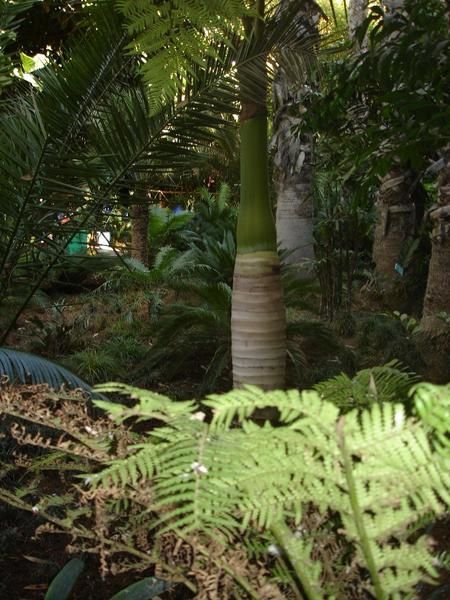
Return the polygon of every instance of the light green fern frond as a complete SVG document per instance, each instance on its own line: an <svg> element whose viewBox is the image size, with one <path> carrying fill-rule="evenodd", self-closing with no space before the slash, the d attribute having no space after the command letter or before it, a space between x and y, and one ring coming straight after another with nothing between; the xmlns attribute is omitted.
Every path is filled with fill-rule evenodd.
<svg viewBox="0 0 450 600"><path fill-rule="evenodd" d="M330 512L339 515L343 532L351 545L354 563L371 574L367 589L378 599L399 598L412 593L418 581L436 575L429 549L422 537L414 542L409 534L424 517L440 514L450 501L450 478L445 461L436 460L436 454L429 440L429 430L420 421L407 417L404 406L390 402L375 403L368 409L340 416L336 405L323 399L316 391L300 393L296 390L265 392L251 386L222 395L211 395L204 403L212 412L212 422L192 403L178 404L156 394L120 386L121 393L130 393L140 401L133 409L96 402L117 418L161 418L167 424L151 431L146 442L128 449L128 455L110 465L93 478L94 485L124 487L151 484L152 501L147 508L160 516L156 525L163 531L195 531L228 538L252 527L271 532L287 554L310 600L333 596L332 591L323 588L321 564L314 558L314 532L295 531L295 523L300 523L306 506L314 505L321 514ZM276 408L281 416L276 426L267 421L261 426L250 418L254 411L266 407ZM102 392L119 389L116 385L100 387ZM422 388L422 394L430 393L430 389ZM366 395L373 393L366 385Z"/></svg>
<svg viewBox="0 0 450 600"><path fill-rule="evenodd" d="M375 402L389 402L406 401L409 390L417 378L414 374L406 371L399 362L394 360L382 366L361 370L352 379L343 373L329 380L317 384L314 388L320 395L324 399L335 404L342 409L350 409L356 407L365 407Z"/></svg>
<svg viewBox="0 0 450 600"><path fill-rule="evenodd" d="M181 416L186 416L190 414L195 405L194 401L174 402L167 397L149 390L144 390L119 383L110 383L96 386L96 390L107 392L115 392L128 395L132 398L137 399L138 403L132 408L119 403L99 400L95 402L96 406L106 411L118 422L122 422L128 418L135 417L141 420L157 419L164 422L172 420Z"/></svg>
<svg viewBox="0 0 450 600"><path fill-rule="evenodd" d="M450 458L450 440L449 436L450 428L450 384L442 386L433 385L428 383L421 383L411 388L410 395L414 397L415 407L422 420L429 428L432 433L435 447L439 454L445 459Z"/></svg>
<svg viewBox="0 0 450 600"><path fill-rule="evenodd" d="M243 1L239 0L174 0L170 2L153 2L146 0L117 0L116 5L127 21L129 33L135 39L129 48L143 55L143 73L150 85L150 93L153 101L159 106L162 101L174 98L186 77L193 72L195 65L204 66L209 58L217 59L220 55L217 45L211 42L215 39L226 38L230 29L239 29L241 17L251 14Z"/></svg>

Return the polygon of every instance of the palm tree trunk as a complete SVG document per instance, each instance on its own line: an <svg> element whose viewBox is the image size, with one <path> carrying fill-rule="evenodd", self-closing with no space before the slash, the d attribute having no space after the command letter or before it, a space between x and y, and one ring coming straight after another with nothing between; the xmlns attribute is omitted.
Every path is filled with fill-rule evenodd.
<svg viewBox="0 0 450 600"><path fill-rule="evenodd" d="M367 16L368 12L368 6L369 0L350 0L348 12L348 28L349 36L352 41L355 40L357 27L358 28ZM365 45L364 40L361 46Z"/></svg>
<svg viewBox="0 0 450 600"><path fill-rule="evenodd" d="M282 249L287 251L286 262L298 266L298 274L300 278L307 278L311 272L311 262L314 258L313 218L314 214L312 190L312 157L313 151L312 136L304 134L294 138L291 133L292 127L299 124L300 119L289 114L290 103L286 102L280 107L275 123L277 128L275 140L277 151L274 159L277 170L276 190L277 194L276 226L279 242ZM276 86L282 86L279 81Z"/></svg>
<svg viewBox="0 0 450 600"><path fill-rule="evenodd" d="M232 347L233 377L235 388L247 384L254 384L266 389L283 388L285 381L286 340L285 314L279 261L276 249L276 232L268 192L267 147L267 117L261 114L241 121L241 198L237 238L237 255L233 283L232 310Z"/></svg>
<svg viewBox="0 0 450 600"><path fill-rule="evenodd" d="M450 144L444 150L445 165L439 176L438 199L438 207L430 213L433 228L431 237L432 241L432 252L431 256L421 324L423 329L430 334L438 334L446 330L448 333L448 325L445 325L444 321L436 316L440 311L450 314Z"/></svg>
<svg viewBox="0 0 450 600"><path fill-rule="evenodd" d="M432 249L421 323L422 334L419 339L423 357L427 366L426 378L435 383L447 383L450 378L450 329L444 315L439 316L439 313L450 314L450 144L444 150L445 165L439 176L438 199L438 207L434 208L429 215L432 225Z"/></svg>
<svg viewBox="0 0 450 600"><path fill-rule="evenodd" d="M269 193L266 88L262 85L260 99L256 102L245 90L246 74L241 72L241 85L242 107L240 121L241 153L241 193L237 232L237 256L234 270L231 320L233 377L235 388L251 383L265 389L283 388L285 383L286 337L286 325L281 276L276 244L276 233ZM258 0L259 18L254 25L256 35L263 35L262 27L264 12L264 1ZM261 69L261 81L265 78L265 60L258 60L245 68Z"/></svg>
<svg viewBox="0 0 450 600"><path fill-rule="evenodd" d="M149 210L148 205L144 203L145 204L136 204L132 205L130 210L131 224L131 257L138 260L148 268L149 264L148 230L149 222Z"/></svg>
<svg viewBox="0 0 450 600"><path fill-rule="evenodd" d="M276 215L276 226L279 244L283 250L287 250L286 263L296 265L299 278L311 278L311 263L314 259L313 216L312 173L313 145L312 136L301 131L302 124L301 107L311 89L309 85L301 84L298 79L281 66L274 84L274 104L275 112L272 145L275 149L274 162L276 173L277 206ZM315 17L319 15L320 9L315 2L303 3L296 17L301 25L298 29L300 35L316 36L317 32ZM280 13L287 8L292 0L281 0ZM298 133L292 133L294 126Z"/></svg>
<svg viewBox="0 0 450 600"><path fill-rule="evenodd" d="M398 290L398 285L401 281L402 273L402 266L399 261L402 249L406 240L413 236L415 228L415 212L411 197L411 174L400 167L393 167L383 179L378 194L376 205L378 217L375 229L372 258L376 266L376 272L381 277L385 293L385 298L389 303L393 294Z"/></svg>

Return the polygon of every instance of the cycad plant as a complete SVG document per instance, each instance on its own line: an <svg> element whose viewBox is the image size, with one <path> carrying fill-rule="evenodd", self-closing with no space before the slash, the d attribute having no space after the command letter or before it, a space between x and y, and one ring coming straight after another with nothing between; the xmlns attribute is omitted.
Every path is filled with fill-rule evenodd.
<svg viewBox="0 0 450 600"><path fill-rule="evenodd" d="M50 65L35 75L39 88L22 94L15 102L3 107L0 140L2 205L0 255L0 301L4 317L8 306L12 311L3 324L2 340L6 339L20 314L55 268L70 260L64 254L65 248L79 231L97 227L103 216L103 208L119 202L121 192L132 184L133 202L147 201L148 180L154 174L173 172L181 168L191 168L206 158L198 149L209 145L217 132L227 128L226 108L215 91L222 75L230 69L231 52L222 47L221 58L204 65L184 81L185 99L174 98L156 111L148 98L148 88L142 84L136 70L136 59L123 56L127 38L117 16L105 6L94 12L95 18L89 31L62 60L62 65ZM64 225L56 218L59 212L71 219Z"/></svg>
<svg viewBox="0 0 450 600"><path fill-rule="evenodd" d="M6 348L0 348L0 380L9 384L46 384L57 390L64 385L91 393L92 389L87 383L63 367L48 360L32 354Z"/></svg>

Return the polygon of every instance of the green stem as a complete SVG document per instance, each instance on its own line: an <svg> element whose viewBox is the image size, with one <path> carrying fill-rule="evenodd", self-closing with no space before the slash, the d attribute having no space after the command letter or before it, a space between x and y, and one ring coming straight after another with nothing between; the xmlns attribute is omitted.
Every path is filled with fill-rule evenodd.
<svg viewBox="0 0 450 600"><path fill-rule="evenodd" d="M345 419L343 416L339 421L337 427L338 438L343 460L346 479L348 488L349 498L362 552L374 586L375 594L377 600L386 600L387 596L382 587L374 557L371 550L369 537L364 524L363 512L359 504L357 491L353 473L353 464L352 459L345 442L345 436L344 427Z"/></svg>
<svg viewBox="0 0 450 600"><path fill-rule="evenodd" d="M241 122L240 130L241 140L241 193L240 206L237 230L237 252L241 254L245 253L263 251L276 251L276 231L269 194L268 171L267 126L267 116L263 114L259 114Z"/></svg>
<svg viewBox="0 0 450 600"><path fill-rule="evenodd" d="M304 598L300 591L296 582L292 574L289 570L288 566L282 556L278 556L277 560L287 577L292 591L294 595L297 600L304 600Z"/></svg>
<svg viewBox="0 0 450 600"><path fill-rule="evenodd" d="M338 26L337 18L336 14L333 0L329 0L330 7L332 12L333 19L336 27Z"/></svg>
<svg viewBox="0 0 450 600"><path fill-rule="evenodd" d="M306 565L302 557L298 555L295 548L296 542L294 535L284 521L280 520L272 524L271 529L279 546L285 551L294 570L302 586L308 600L322 600L322 596L316 591L314 584L309 578Z"/></svg>

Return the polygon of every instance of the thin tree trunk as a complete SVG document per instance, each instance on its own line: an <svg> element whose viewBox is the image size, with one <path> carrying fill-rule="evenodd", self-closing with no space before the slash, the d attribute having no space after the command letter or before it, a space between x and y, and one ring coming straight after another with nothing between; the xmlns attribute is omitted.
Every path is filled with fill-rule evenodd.
<svg viewBox="0 0 450 600"><path fill-rule="evenodd" d="M450 376L450 323L443 320L450 315L450 143L443 149L444 166L439 176L438 183L438 206L429 214L432 225L432 249L423 309L423 315L421 321L423 352L429 367L428 378L437 383L448 383ZM450 10L447 1L447 21L450 29Z"/></svg>
<svg viewBox="0 0 450 600"><path fill-rule="evenodd" d="M244 69L241 73L241 85L242 108L240 122L241 150L241 195L237 234L237 257L234 271L231 320L233 377L235 387L252 384L268 389L283 388L285 383L286 340L286 327L280 267L276 246L276 233L269 194L267 128L266 89L262 85L259 102L245 91L246 73ZM260 0L258 4L260 19L253 24L257 35L263 35L264 2ZM265 59L259 59L245 69L260 69L263 81L265 72Z"/></svg>
<svg viewBox="0 0 450 600"><path fill-rule="evenodd" d="M307 95L311 90L310 86L299 80L298 76L285 68L280 67L274 86L274 134L271 146L275 148L274 162L276 177L277 204L276 223L278 241L282 249L287 251L286 263L297 265L299 278L311 278L311 263L314 259L312 174L313 146L312 136L302 131L303 120L301 110ZM299 23L298 34L303 38L317 35L316 22L320 13L319 7L313 1L301 5L296 17ZM292 0L281 0L280 11L286 10Z"/></svg>
<svg viewBox="0 0 450 600"><path fill-rule="evenodd" d="M149 224L149 209L146 203L132 205L130 210L131 224L131 256L138 260L146 266L149 266L148 228Z"/></svg>

